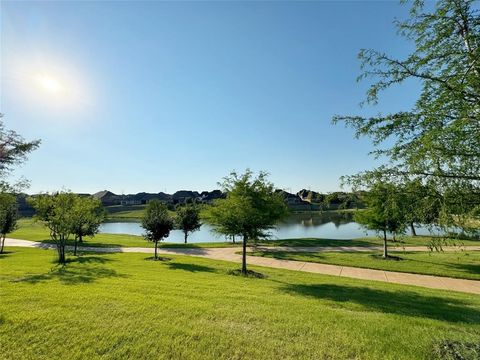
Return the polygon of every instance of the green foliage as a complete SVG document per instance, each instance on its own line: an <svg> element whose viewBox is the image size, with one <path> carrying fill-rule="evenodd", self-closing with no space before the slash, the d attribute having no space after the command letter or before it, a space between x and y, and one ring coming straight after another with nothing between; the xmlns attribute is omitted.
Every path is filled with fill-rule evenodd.
<svg viewBox="0 0 480 360"><path fill-rule="evenodd" d="M176 227L184 232L185 240L186 244L189 233L199 230L201 226L200 217L200 208L196 205L184 205L186 206L181 206L177 208L176 213Z"/></svg>
<svg viewBox="0 0 480 360"><path fill-rule="evenodd" d="M98 231L100 224L105 220L105 211L99 199L89 196L87 197L78 197L75 202L73 209L73 222L72 231L75 236L80 239L84 236L94 236Z"/></svg>
<svg viewBox="0 0 480 360"><path fill-rule="evenodd" d="M64 265L66 261L65 254L65 248L71 236L75 236L75 254L76 256L77 240L82 241L83 236L92 236L98 232L98 228L106 216L99 200L92 197L83 197L70 192L63 191L51 194L44 194L31 198L30 201L36 211L36 219L42 221L49 230L51 240L56 244L58 253L58 261Z"/></svg>
<svg viewBox="0 0 480 360"><path fill-rule="evenodd" d="M0 193L0 253L2 253L4 248L5 238L7 234L12 232L16 229L17 215L17 209L16 198L14 195L6 193Z"/></svg>
<svg viewBox="0 0 480 360"><path fill-rule="evenodd" d="M170 232L173 228L174 222L172 218L166 205L160 201L155 199L149 202L146 208L144 216L141 225L146 231L145 238L149 241L154 242L155 246L155 258L158 259L157 250L157 245L159 241L161 241L168 236Z"/></svg>
<svg viewBox="0 0 480 360"><path fill-rule="evenodd" d="M405 196L403 190L392 183L376 182L363 196L367 209L362 211L356 212L354 216L355 221L368 229L383 232L384 242L384 257L388 257L387 248L387 232L391 232L394 236L404 232L407 224L406 213L406 205Z"/></svg>
<svg viewBox="0 0 480 360"><path fill-rule="evenodd" d="M434 186L428 184L424 185L418 178L404 183L399 189L403 194L402 200L404 201L405 217L406 222L411 226L413 234L415 236L414 224L431 225L439 224L440 220L439 218L442 207L442 196L437 191Z"/></svg>
<svg viewBox="0 0 480 360"><path fill-rule="evenodd" d="M28 184L24 181L20 181L13 188L4 178L12 171L13 167L22 163L26 160L26 155L37 148L41 144L39 140L28 142L23 139L19 134L14 131L5 129L5 127L2 119L3 115L0 114L0 188L3 191L9 191L24 187Z"/></svg>
<svg viewBox="0 0 480 360"><path fill-rule="evenodd" d="M213 226L216 231L223 234L242 236L248 240L255 240L267 237L269 236L268 230L273 229L277 223L287 215L288 211L281 195L275 192L273 183L267 181L267 174L261 171L255 178L252 171L248 170L243 174L239 174L232 172L221 184L223 191L227 194L225 199L217 199L212 206L208 208L203 214L206 221Z"/></svg>
<svg viewBox="0 0 480 360"><path fill-rule="evenodd" d="M73 210L78 196L70 192L65 192L63 191L52 194L42 194L31 199L31 202L36 211L36 218L44 222L50 232L50 238L57 245L58 258L58 262L62 264L66 264L65 249L66 243L73 232L75 218L75 214Z"/></svg>
<svg viewBox="0 0 480 360"><path fill-rule="evenodd" d="M400 181L420 178L434 185L436 191L444 197L442 201L443 213L450 215L449 222L455 221L462 227L465 222L458 223L458 216L473 217L480 204L480 29L480 17L478 9L471 0L443 0L438 2L432 12L427 12L420 0L413 3L410 20L397 23L399 33L416 44L414 52L404 59L396 59L375 50L361 50L360 55L363 72L359 79L374 78L367 95L367 103L376 103L381 92L390 87L412 79L420 82L422 89L418 99L412 109L395 113L366 118L359 116L335 116L333 122L343 122L355 129L357 137L369 136L376 146L375 155L390 158L389 164L347 179L350 183L365 184L371 176L376 177L380 174L391 181L395 178Z"/></svg>
<svg viewBox="0 0 480 360"><path fill-rule="evenodd" d="M72 225L72 232L75 237L75 254L76 256L77 245L77 241L83 242L83 236L88 236L93 237L98 231L101 223L105 220L106 214L100 200L93 197L83 197L77 196L72 209L73 214Z"/></svg>
<svg viewBox="0 0 480 360"><path fill-rule="evenodd" d="M225 177L221 184L223 191L226 195L226 199L217 199L212 206L207 208L203 215L204 219L211 225L216 232L226 235L239 235L243 237L243 254L242 273L247 274L246 263L246 244L249 239L255 241L269 236L268 230L274 228L276 224L288 214L288 210L281 194L275 191L274 185L267 180L267 173L261 171L256 177L248 168L244 174L239 174L232 172L229 176Z"/></svg>
<svg viewBox="0 0 480 360"><path fill-rule="evenodd" d="M359 193L355 192L332 192L325 196L323 202L326 208L332 208L341 210L346 209L360 208L364 206L363 205Z"/></svg>

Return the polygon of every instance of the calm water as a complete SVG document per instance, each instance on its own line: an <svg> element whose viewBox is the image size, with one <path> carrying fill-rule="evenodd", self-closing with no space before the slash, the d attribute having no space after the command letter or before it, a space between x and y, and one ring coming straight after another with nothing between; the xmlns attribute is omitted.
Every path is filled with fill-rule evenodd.
<svg viewBox="0 0 480 360"><path fill-rule="evenodd" d="M284 222L278 225L276 230L272 230L272 240L278 239L299 238L318 238L341 239L349 239L367 236L375 236L376 232L366 231L360 227L360 225L353 221L352 214L324 213L322 214L293 214ZM145 232L138 222L109 222L101 225L100 231L102 233L141 235ZM208 225L202 225L201 229L189 235L188 241L192 243L201 242L220 242L225 241L225 237L215 234ZM179 230L173 230L165 241L167 242L180 243L184 242L183 233ZM427 235L431 232L424 228L417 228L417 234L423 235Z"/></svg>

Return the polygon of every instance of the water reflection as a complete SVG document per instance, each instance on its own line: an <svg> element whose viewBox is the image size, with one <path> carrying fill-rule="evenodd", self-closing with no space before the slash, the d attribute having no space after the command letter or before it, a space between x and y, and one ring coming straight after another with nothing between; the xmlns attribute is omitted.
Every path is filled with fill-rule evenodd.
<svg viewBox="0 0 480 360"><path fill-rule="evenodd" d="M272 239L301 238L309 238L313 237L335 239L349 239L361 237L368 235L375 235L375 232L367 232L354 222L352 213L346 213L326 212L324 213L301 213L293 214L284 221L278 225L276 229L271 231ZM100 233L128 234L141 236L144 232L138 222L109 222L101 225ZM194 233L189 236L189 242L220 242L225 241L225 237L215 234L209 225L203 225L200 230ZM173 230L165 241L169 242L179 243L183 242L183 233L178 230Z"/></svg>
<svg viewBox="0 0 480 360"><path fill-rule="evenodd" d="M289 216L280 226L285 226L301 224L302 226L309 227L316 227L321 226L325 224L331 223L337 228L344 224L354 223L353 217L353 213L349 212L326 212L322 213L296 213Z"/></svg>

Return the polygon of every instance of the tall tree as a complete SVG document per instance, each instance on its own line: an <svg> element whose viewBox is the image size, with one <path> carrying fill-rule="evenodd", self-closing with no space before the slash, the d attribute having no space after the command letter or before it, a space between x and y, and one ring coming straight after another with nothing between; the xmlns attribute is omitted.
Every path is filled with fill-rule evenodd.
<svg viewBox="0 0 480 360"><path fill-rule="evenodd" d="M188 204L183 206L178 207L176 213L176 224L177 228L183 231L184 235L184 242L187 243L188 235L192 232L199 230L201 226L200 217L200 211L199 207L194 204Z"/></svg>
<svg viewBox="0 0 480 360"><path fill-rule="evenodd" d="M92 197L83 197L77 196L72 209L72 232L74 236L74 255L77 255L77 248L78 242L83 242L83 237L88 236L92 237L98 232L100 225L105 219L105 211L100 200Z"/></svg>
<svg viewBox="0 0 480 360"><path fill-rule="evenodd" d="M247 275L246 250L247 242L251 240L255 241L269 236L268 230L274 228L277 223L289 213L281 194L275 191L273 183L267 181L267 173L261 171L256 177L249 169L243 174L238 174L234 172L227 176L220 185L226 194L226 198L216 200L212 206L206 209L203 216L216 232L223 234L234 235L238 234L242 236L243 240L242 261L242 274Z"/></svg>
<svg viewBox="0 0 480 360"><path fill-rule="evenodd" d="M357 137L370 136L376 147L375 156L386 156L391 160L388 164L348 179L352 182L365 180L380 173L389 178L421 178L434 184L439 192L445 193L455 188L457 196L443 203L446 212L457 212L456 216L474 211L480 205L480 13L472 0L442 0L435 3L433 11L427 11L423 1L413 1L409 20L396 23L400 34L415 43L415 50L407 57L398 59L374 50L361 50L359 56L362 62L362 73L358 79L370 78L374 80L368 91L366 103L377 104L379 95L383 90L412 79L422 84L420 94L412 109L368 118L357 116L335 116L333 122L344 122L355 130Z"/></svg>
<svg viewBox="0 0 480 360"><path fill-rule="evenodd" d="M155 242L155 259L158 259L158 243L168 236L173 227L174 222L168 211L168 206L156 199L150 201L147 206L141 225L146 230L145 238L149 241Z"/></svg>
<svg viewBox="0 0 480 360"><path fill-rule="evenodd" d="M73 210L78 196L70 192L58 192L53 194L43 194L33 198L31 201L36 211L36 218L44 222L50 231L50 238L56 245L58 256L58 261L61 265L66 263L66 255L65 251L67 242L72 233L74 222L74 212Z"/></svg>
<svg viewBox="0 0 480 360"><path fill-rule="evenodd" d="M383 257L388 259L388 244L387 233L389 232L393 234L395 241L395 235L403 232L407 224L404 195L403 191L394 184L378 181L368 191L363 194L363 199L368 208L355 213L354 219L365 228L383 233Z"/></svg>
<svg viewBox="0 0 480 360"><path fill-rule="evenodd" d="M0 193L0 253L3 253L6 235L11 232L15 230L16 226L17 214L17 208L16 197L13 195L5 193Z"/></svg>
<svg viewBox="0 0 480 360"><path fill-rule="evenodd" d="M3 122L3 115L0 113L0 189L3 191L11 191L12 187L7 182L5 178L12 171L14 166L22 164L26 159L27 154L39 147L40 141L36 140L28 142L16 132L12 130L7 130Z"/></svg>

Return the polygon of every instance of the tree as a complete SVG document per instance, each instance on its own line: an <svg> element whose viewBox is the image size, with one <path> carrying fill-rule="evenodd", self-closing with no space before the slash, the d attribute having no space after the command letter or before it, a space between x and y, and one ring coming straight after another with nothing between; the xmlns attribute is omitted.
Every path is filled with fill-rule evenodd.
<svg viewBox="0 0 480 360"><path fill-rule="evenodd" d="M400 186L404 195L405 205L405 214L406 220L411 230L412 235L416 236L415 224L430 225L438 224L442 202L442 196L437 191L434 186L429 186L429 184L424 184L418 179L408 181Z"/></svg>
<svg viewBox="0 0 480 360"><path fill-rule="evenodd" d="M83 243L83 236L94 236L98 231L100 225L105 219L105 211L100 200L92 197L83 197L77 196L72 209L72 233L75 237L74 240L74 255L77 255L77 246L78 242Z"/></svg>
<svg viewBox="0 0 480 360"><path fill-rule="evenodd" d="M364 193L363 199L367 206L367 209L355 213L354 217L355 221L368 229L378 231L383 233L383 241L384 245L383 252L383 258L388 258L387 237L387 232L391 232L395 238L395 234L402 233L405 229L406 225L405 210L405 201L403 197L403 191L393 184L379 181L370 188L369 191Z"/></svg>
<svg viewBox="0 0 480 360"><path fill-rule="evenodd" d="M200 217L200 211L198 206L194 205L186 205L178 208L176 212L176 224L178 228L184 232L184 240L186 244L189 233L199 230L201 226Z"/></svg>
<svg viewBox="0 0 480 360"><path fill-rule="evenodd" d="M361 50L359 56L362 62L362 73L358 80L369 78L374 79L367 93L366 103L374 104L378 102L379 94L386 89L412 79L421 84L420 94L412 109L368 118L360 116L335 116L333 122L343 122L354 129L357 137L370 136L376 148L374 155L385 156L390 160L388 164L347 179L350 182L363 182L380 174L389 179L403 178L399 181L421 179L435 186L436 190L443 195L454 190L458 195L442 203L445 213L455 212L456 219L463 214L473 214L480 202L480 17L478 9L471 0L443 0L436 3L433 11L427 11L422 1L414 1L408 20L396 23L400 34L415 43L415 50L404 59L398 59L374 50Z"/></svg>
<svg viewBox="0 0 480 360"><path fill-rule="evenodd" d="M146 230L145 238L149 241L155 242L155 259L158 260L158 242L169 236L169 234L173 227L173 220L168 211L167 205L158 200L154 199L148 203L141 225Z"/></svg>
<svg viewBox="0 0 480 360"><path fill-rule="evenodd" d="M12 190L11 186L6 182L5 178L12 170L14 166L22 164L26 159L26 155L37 148L41 142L38 139L30 142L25 141L17 132L6 129L2 119L4 115L0 114L0 187L3 191ZM24 185L20 183L17 185Z"/></svg>
<svg viewBox="0 0 480 360"><path fill-rule="evenodd" d="M16 226L17 214L17 210L16 197L13 195L5 193L0 193L0 253L3 253L6 235L11 232L15 230Z"/></svg>
<svg viewBox="0 0 480 360"><path fill-rule="evenodd" d="M255 241L269 236L268 230L274 228L277 223L289 213L281 194L275 191L273 183L267 181L267 173L261 171L256 177L248 168L244 174L239 174L232 172L229 176L225 177L220 185L226 195L226 199L217 199L211 207L207 207L203 215L205 219L213 228L217 232L221 234L234 235L240 235L243 239L242 264L242 274L247 275L246 252L247 241L251 240Z"/></svg>
<svg viewBox="0 0 480 360"><path fill-rule="evenodd" d="M61 265L66 263L65 247L68 240L72 233L75 218L74 213L75 204L78 196L70 192L58 192L53 194L43 194L36 197L31 200L32 204L36 211L36 218L44 222L50 231L50 237L56 246L58 255L58 261Z"/></svg>

